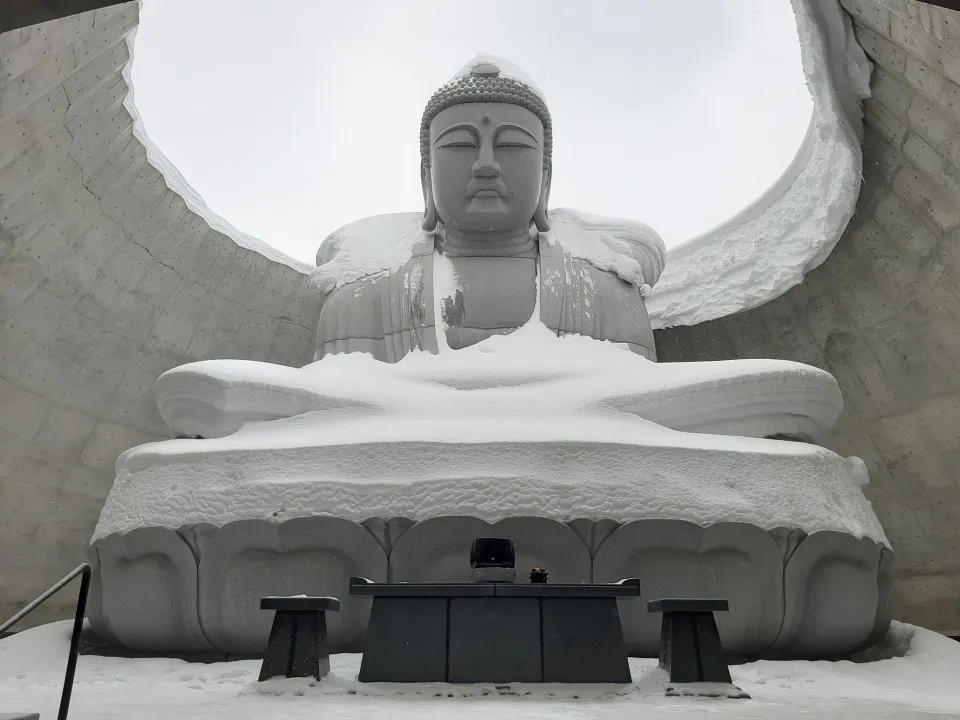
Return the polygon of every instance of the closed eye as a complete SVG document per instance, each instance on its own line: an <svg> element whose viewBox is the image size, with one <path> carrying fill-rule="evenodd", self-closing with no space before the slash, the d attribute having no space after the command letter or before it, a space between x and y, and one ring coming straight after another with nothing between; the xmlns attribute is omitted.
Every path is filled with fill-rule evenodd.
<svg viewBox="0 0 960 720"><path fill-rule="evenodd" d="M514 127L506 126L500 129L496 137L496 147L501 148L525 148L536 149L538 146L535 139L524 132Z"/></svg>
<svg viewBox="0 0 960 720"><path fill-rule="evenodd" d="M435 142L434 146L437 148L476 148L479 146L477 137L472 130L462 127L455 127L444 132Z"/></svg>

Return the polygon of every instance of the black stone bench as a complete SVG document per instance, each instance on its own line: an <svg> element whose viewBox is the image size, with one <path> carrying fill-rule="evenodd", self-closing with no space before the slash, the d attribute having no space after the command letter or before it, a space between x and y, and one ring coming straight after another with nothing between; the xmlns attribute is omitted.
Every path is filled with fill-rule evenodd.
<svg viewBox="0 0 960 720"><path fill-rule="evenodd" d="M330 668L325 611L340 611L340 600L333 597L292 596L288 597L262 597L260 606L262 610L275 610L275 615L259 677L260 682L276 676L293 677L314 677L319 679L327 674Z"/></svg>
<svg viewBox="0 0 960 720"><path fill-rule="evenodd" d="M650 613L662 613L659 666L668 672L671 683L710 683L727 685L734 689L735 693L714 691L695 694L724 695L731 697L747 697L743 692L733 686L713 613L730 609L726 599L661 599L648 601L647 609ZM668 694L672 694L673 688L668 688Z"/></svg>
<svg viewBox="0 0 960 720"><path fill-rule="evenodd" d="M541 683L629 683L631 678L616 598L640 595L640 582L634 578L617 584L527 584L499 582L455 584L378 584L362 578L351 578L351 595L374 597L359 678L361 682Z"/></svg>

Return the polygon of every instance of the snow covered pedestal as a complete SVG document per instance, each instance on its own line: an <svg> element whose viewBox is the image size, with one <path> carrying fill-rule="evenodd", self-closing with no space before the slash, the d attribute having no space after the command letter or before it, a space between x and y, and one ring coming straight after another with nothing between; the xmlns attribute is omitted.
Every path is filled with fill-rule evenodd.
<svg viewBox="0 0 960 720"><path fill-rule="evenodd" d="M891 616L886 538L860 487L868 480L862 462L810 444L763 439L768 434L817 440L829 432L841 408L836 383L827 373L795 363L758 361L658 365L607 343L576 336L560 338L535 324L456 352L414 353L392 366L360 355L333 356L298 370L257 363L196 363L172 370L157 382L158 405L172 431L186 438L145 445L124 452L91 546L97 581L91 619L94 631L109 641L137 650L171 654L260 654L265 645L271 619L259 610L260 596L305 594L340 596L343 610L328 620L332 652L362 650L369 602L348 596L349 576L364 576L376 581L469 582L469 549L475 537L502 536L514 540L520 568L545 567L553 582L609 582L639 576L646 597L727 597L732 609L717 620L726 649L739 655L828 657L856 650L884 632ZM622 608L625 635L631 654L657 656L660 620L639 606Z"/></svg>

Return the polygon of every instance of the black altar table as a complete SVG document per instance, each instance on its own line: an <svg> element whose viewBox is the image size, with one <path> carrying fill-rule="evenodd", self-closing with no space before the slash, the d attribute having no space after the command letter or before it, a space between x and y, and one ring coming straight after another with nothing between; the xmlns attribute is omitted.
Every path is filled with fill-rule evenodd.
<svg viewBox="0 0 960 720"><path fill-rule="evenodd" d="M631 679L616 598L640 596L640 580L630 579L614 584L473 583L453 584L374 583L364 578L351 578L350 594L374 598L359 678L361 682L541 683L629 683Z"/></svg>

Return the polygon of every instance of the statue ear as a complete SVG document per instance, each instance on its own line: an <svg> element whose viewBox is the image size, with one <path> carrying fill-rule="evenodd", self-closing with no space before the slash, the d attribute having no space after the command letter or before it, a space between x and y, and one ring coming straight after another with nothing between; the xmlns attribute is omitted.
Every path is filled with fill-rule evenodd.
<svg viewBox="0 0 960 720"><path fill-rule="evenodd" d="M421 180L425 206L422 224L423 231L431 232L435 231L437 225L438 217L432 190L432 179L429 166L423 163L421 174Z"/></svg>
<svg viewBox="0 0 960 720"><path fill-rule="evenodd" d="M548 206L551 180L552 176L552 167L544 167L539 202L534 217L535 224L538 231L549 231L551 226L548 214Z"/></svg>

